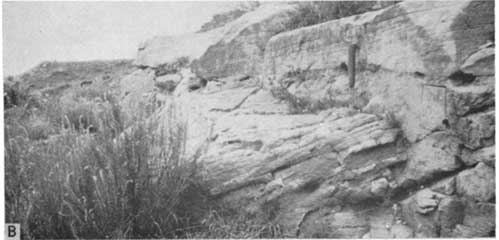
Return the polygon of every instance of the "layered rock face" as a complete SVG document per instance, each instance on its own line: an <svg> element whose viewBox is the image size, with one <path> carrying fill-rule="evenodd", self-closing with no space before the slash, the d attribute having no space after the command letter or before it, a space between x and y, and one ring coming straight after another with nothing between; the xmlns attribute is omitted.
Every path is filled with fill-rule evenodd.
<svg viewBox="0 0 499 240"><path fill-rule="evenodd" d="M266 44L269 39L276 34L286 30L285 23L291 20L292 17L299 14L295 5L280 3L264 4L254 11L247 13L231 23L227 24L224 30L222 39L215 44L209 47L206 51L193 66L193 68L197 75L205 79L227 77L236 74L244 74L254 76L262 70L263 57Z"/></svg>
<svg viewBox="0 0 499 240"><path fill-rule="evenodd" d="M187 155L198 157L206 168L206 174L212 182L211 194L221 200L232 202L244 210L280 224L285 235L289 237L392 238L425 237L484 237L495 233L495 159L494 32L494 1L459 1L437 2L406 1L383 9L287 32L281 27L299 11L291 5L264 5L220 28L202 34L220 33L218 40L205 45L198 53L176 51L170 56L139 50L138 64L144 68L122 80L124 88L130 89L123 102L131 106L140 94L148 92L162 105L152 116L167 124L180 119L187 124ZM347 70L348 47L357 45L357 75L354 87L349 89ZM158 77L158 65L173 63L185 55L194 63ZM158 89L158 82L169 82L167 90ZM161 60L145 63L148 58ZM130 87L132 82L144 87Z"/></svg>

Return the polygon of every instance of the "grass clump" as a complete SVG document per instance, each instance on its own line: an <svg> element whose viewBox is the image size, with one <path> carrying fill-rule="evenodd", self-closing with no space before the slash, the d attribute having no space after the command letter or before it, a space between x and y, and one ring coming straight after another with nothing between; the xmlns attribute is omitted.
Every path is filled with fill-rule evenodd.
<svg viewBox="0 0 499 240"><path fill-rule="evenodd" d="M7 130L5 143L6 157L6 208L7 222L20 222L23 226L23 237L28 238L144 238L177 237L183 233L169 230L181 229L185 226L192 225L203 211L190 207L193 205L202 206L205 199L196 161L182 158L185 127L181 125L171 126L168 131L176 141L166 143L164 134L158 134L157 124L142 122L136 124L116 137L116 129L104 128L95 134L82 133L69 129L45 142L32 141L22 136L13 136Z"/></svg>
<svg viewBox="0 0 499 240"><path fill-rule="evenodd" d="M229 238L233 239L250 238L283 238L284 236L280 225L261 217L257 217L255 214L243 213L234 207L229 207L222 202L221 204L212 205L207 215L205 216L196 230L188 234L187 237L192 238Z"/></svg>
<svg viewBox="0 0 499 240"><path fill-rule="evenodd" d="M301 2L297 3L299 13L288 22L286 28L288 31L299 28L313 25L333 20L363 13L395 4L400 1L388 1L380 3L377 1L320 1L316 2Z"/></svg>
<svg viewBox="0 0 499 240"><path fill-rule="evenodd" d="M287 88L282 85L280 86L271 88L271 94L276 98L287 103L289 109L291 114L304 114L311 113L316 114L321 111L332 108L340 108L345 107L359 110L363 108L368 102L367 93L363 92L359 93L355 92L350 93L347 97L340 98L340 97L337 98L329 91L327 95L319 99L314 99L307 97L303 97L297 96L289 91Z"/></svg>

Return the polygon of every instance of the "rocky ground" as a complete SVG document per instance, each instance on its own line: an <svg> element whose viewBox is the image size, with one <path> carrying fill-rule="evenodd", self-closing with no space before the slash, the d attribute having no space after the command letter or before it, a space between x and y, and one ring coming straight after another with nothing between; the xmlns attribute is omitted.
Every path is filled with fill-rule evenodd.
<svg viewBox="0 0 499 240"><path fill-rule="evenodd" d="M262 4L225 24L225 20L200 32L181 36L159 36L144 42L139 48L134 71L119 80L120 104L131 116L146 105L154 105L158 109L150 115L168 125L172 119L171 105L178 107L174 119L185 122L187 127L186 154L202 161L211 184L210 194L221 200L235 203L243 210L280 224L286 237L369 238L451 237L486 237L495 235L495 142L494 1L456 1L438 2L404 1L400 3L373 7L365 13L291 30L288 23L303 14L299 5L283 3ZM348 75L348 48L355 44L357 61L355 86L350 89Z"/></svg>
<svg viewBox="0 0 499 240"><path fill-rule="evenodd" d="M103 90L113 91L120 88L116 87L121 78L133 72L137 68L132 65L133 60L110 60L108 61L64 62L43 62L32 69L18 76L10 76L4 79L4 85L5 91L13 90L25 92L38 97L47 99L55 97L60 97L68 93L91 87ZM13 100L3 97L7 104Z"/></svg>

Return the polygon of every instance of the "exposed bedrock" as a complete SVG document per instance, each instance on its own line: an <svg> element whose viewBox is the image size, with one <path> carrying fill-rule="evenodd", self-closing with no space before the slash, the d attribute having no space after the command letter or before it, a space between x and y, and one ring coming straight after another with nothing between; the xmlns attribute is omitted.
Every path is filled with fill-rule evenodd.
<svg viewBox="0 0 499 240"><path fill-rule="evenodd" d="M268 43L265 53L265 69L268 74L281 75L288 71L290 66L303 69L312 63L312 69L323 70L333 69L339 66L342 62L347 63L347 49L350 44L355 44L359 47L357 54L359 63L366 65L375 65L391 71L413 73L418 72L422 74L446 77L458 70L468 56L477 51L478 47L493 39L494 28L493 11L494 3L490 1L419 2L408 1L380 10L299 29L275 36ZM464 71L471 71L474 67L470 67L466 64ZM479 54L482 58L490 54Z"/></svg>
<svg viewBox="0 0 499 240"><path fill-rule="evenodd" d="M141 47L136 62L142 68L122 80L122 104L130 107L131 116L143 101L156 104L158 108L151 116L166 125L181 119L187 126L186 155L197 158L202 162L211 185L210 191L214 198L236 204L239 208L280 224L285 235L291 237L392 238L427 237L479 237L495 235L495 94L493 1L405 1L383 9L286 32L283 24L298 13L294 5L282 4L262 5L220 28L170 41L151 40ZM348 65L348 48L357 44L355 87L349 88Z"/></svg>

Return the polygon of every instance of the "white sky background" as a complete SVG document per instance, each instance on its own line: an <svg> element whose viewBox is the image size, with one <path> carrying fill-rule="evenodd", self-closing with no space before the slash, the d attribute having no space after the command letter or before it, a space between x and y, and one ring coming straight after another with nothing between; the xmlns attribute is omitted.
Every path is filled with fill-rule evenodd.
<svg viewBox="0 0 499 240"><path fill-rule="evenodd" d="M178 35L184 33L197 31L202 24L210 20L213 15L234 7L238 3L232 2L3 2L3 67L4 75L14 75L23 72L45 60L70 61L103 59L134 58L139 43L155 35Z"/></svg>

